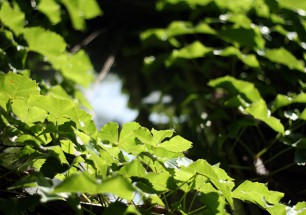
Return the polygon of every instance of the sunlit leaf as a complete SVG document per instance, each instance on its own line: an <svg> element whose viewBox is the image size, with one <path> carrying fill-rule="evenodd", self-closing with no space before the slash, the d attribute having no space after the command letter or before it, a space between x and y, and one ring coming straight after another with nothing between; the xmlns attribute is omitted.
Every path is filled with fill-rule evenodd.
<svg viewBox="0 0 306 215"><path fill-rule="evenodd" d="M101 10L99 8L98 4L93 0L78 0L80 1L72 0L74 1L68 0L61 0L61 1L65 6L68 11L73 27L77 30L85 30L86 25L85 23L85 19L90 19L102 14Z"/></svg>
<svg viewBox="0 0 306 215"><path fill-rule="evenodd" d="M37 7L39 11L43 13L47 16L51 23L55 25L61 21L61 16L60 5L53 0L41 0L38 5Z"/></svg>
<svg viewBox="0 0 306 215"><path fill-rule="evenodd" d="M68 79L72 80L79 84L85 86L83 87L88 87L91 82L92 82L94 77L93 72L94 70L89 58L86 53L82 50L81 50L76 53L72 54L69 54L65 53L55 58L50 59L52 64L56 69L60 70L64 77Z"/></svg>
<svg viewBox="0 0 306 215"><path fill-rule="evenodd" d="M224 56L229 56L233 55L235 56L242 61L242 62L251 67L259 67L259 63L255 55L246 55L240 52L240 50L234 47L228 47L223 50L217 50L213 52L217 55Z"/></svg>
<svg viewBox="0 0 306 215"><path fill-rule="evenodd" d="M63 151L60 146L52 146L47 148L46 148L48 152L62 164L69 164Z"/></svg>
<svg viewBox="0 0 306 215"><path fill-rule="evenodd" d="M21 11L20 10L16 4L13 9L7 1L3 1L1 6L0 13L0 19L3 24L11 29L14 33L18 35L18 34L22 33L25 20L25 16L23 12Z"/></svg>
<svg viewBox="0 0 306 215"><path fill-rule="evenodd" d="M301 9L305 11L306 11L306 2L303 0L293 0L289 1L285 0L278 0L279 5L282 7L295 10L300 9Z"/></svg>
<svg viewBox="0 0 306 215"><path fill-rule="evenodd" d="M142 164L141 164L139 160L133 160L133 161L123 166L118 172L120 174L125 175L123 176L134 177L132 176L141 177L145 177L146 173L146 171Z"/></svg>
<svg viewBox="0 0 306 215"><path fill-rule="evenodd" d="M39 90L38 85L36 82L25 76L20 75L10 72L9 73L5 75L6 74L0 73L0 92L4 94L5 93L9 98L10 99L24 99L28 98L33 95L39 95Z"/></svg>
<svg viewBox="0 0 306 215"><path fill-rule="evenodd" d="M168 190L167 185L168 187L167 182L170 176L171 175L167 172L163 172L159 173L149 172L145 177L149 182L150 183L149 186L152 186L153 189L157 191L164 191Z"/></svg>
<svg viewBox="0 0 306 215"><path fill-rule="evenodd" d="M234 198L237 198L242 200L245 201L251 202L261 206L261 207L266 208L270 207L272 205L280 204L279 203L284 194L276 191L270 191L264 184L256 182L246 181L241 184L234 190L232 194Z"/></svg>
<svg viewBox="0 0 306 215"><path fill-rule="evenodd" d="M212 48L207 47L202 44L201 42L197 41L196 41L191 44L186 46L185 47L178 50L174 50L169 58L166 62L166 65L169 66L173 64L175 60L179 60L180 58L185 59L192 59L196 58L205 57L205 55L211 52L212 52Z"/></svg>
<svg viewBox="0 0 306 215"><path fill-rule="evenodd" d="M151 133L147 128L142 127L138 128L138 129L134 131L135 135L137 138L138 139L143 143L146 144L150 144L151 146L152 142L151 144L152 140L152 136Z"/></svg>
<svg viewBox="0 0 306 215"><path fill-rule="evenodd" d="M115 176L111 178L101 181L96 179L92 176L85 172L79 174L75 174L71 176L66 179L54 189L54 193L66 192L70 192L74 193L79 192L92 194L107 193L115 194L116 195L127 200L132 200L134 193L136 190L131 184L129 180L121 176Z"/></svg>
<svg viewBox="0 0 306 215"><path fill-rule="evenodd" d="M35 122L42 122L46 119L48 115L46 111L42 109L35 106L30 105L28 100L22 99L14 99L11 104L12 110L17 117L22 121L28 124L31 124Z"/></svg>
<svg viewBox="0 0 306 215"><path fill-rule="evenodd" d="M255 87L253 83L248 82L236 79L236 78L229 76L225 76L220 78L219 78L209 81L208 85L215 88L220 87L224 88L230 91L230 93L235 94L240 93L242 94L251 101L256 101L262 98L259 92Z"/></svg>
<svg viewBox="0 0 306 215"><path fill-rule="evenodd" d="M172 130L155 130L153 127L152 131L151 131L153 136L152 145L156 146L160 144L164 139L172 137L174 131Z"/></svg>
<svg viewBox="0 0 306 215"><path fill-rule="evenodd" d="M183 152L191 148L192 147L192 143L189 141L179 136L176 136L167 141L162 142L159 146L161 148L166 149L172 152Z"/></svg>
<svg viewBox="0 0 306 215"><path fill-rule="evenodd" d="M102 142L109 143L117 144L118 140L118 130L119 126L118 123L114 122L109 122L101 128L99 136L101 138Z"/></svg>
<svg viewBox="0 0 306 215"><path fill-rule="evenodd" d="M264 122L270 127L277 132L284 134L284 127L280 121L280 120L270 115L270 110L268 110L267 106L264 100L261 99L261 100L255 102L245 109L245 111L251 115L256 119L258 119Z"/></svg>
<svg viewBox="0 0 306 215"><path fill-rule="evenodd" d="M305 69L303 61L299 60L292 54L287 50L284 48L280 48L278 49L269 49L265 51L264 56L265 57L272 61L276 63L282 64L287 66L291 69L295 69L300 71L305 72Z"/></svg>
<svg viewBox="0 0 306 215"><path fill-rule="evenodd" d="M278 94L272 106L272 112L273 112L280 108L288 105L291 104L293 99L290 97L284 95Z"/></svg>
<svg viewBox="0 0 306 215"><path fill-rule="evenodd" d="M47 57L48 58L55 58L62 54L65 50L66 48L66 44L63 38L59 35L53 32L44 29L40 27L32 27L30 28L25 28L23 33L26 41L28 43L28 47L30 51L33 51L41 54Z"/></svg>
<svg viewBox="0 0 306 215"><path fill-rule="evenodd" d="M189 165L191 166L187 167L202 175L208 178L214 185L219 190L220 190L230 205L232 208L233 206L233 201L231 192L232 184L232 183L225 180L222 180L217 174L208 162L204 160L200 159L195 162Z"/></svg>

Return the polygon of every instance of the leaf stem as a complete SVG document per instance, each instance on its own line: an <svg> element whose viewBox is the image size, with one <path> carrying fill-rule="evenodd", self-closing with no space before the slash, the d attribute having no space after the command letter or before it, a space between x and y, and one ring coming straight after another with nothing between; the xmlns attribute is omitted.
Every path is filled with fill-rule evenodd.
<svg viewBox="0 0 306 215"><path fill-rule="evenodd" d="M277 141L281 136L281 133L278 133L274 139L272 140L270 144L259 152L257 153L255 157L258 158L260 157L268 151L268 149L270 149Z"/></svg>

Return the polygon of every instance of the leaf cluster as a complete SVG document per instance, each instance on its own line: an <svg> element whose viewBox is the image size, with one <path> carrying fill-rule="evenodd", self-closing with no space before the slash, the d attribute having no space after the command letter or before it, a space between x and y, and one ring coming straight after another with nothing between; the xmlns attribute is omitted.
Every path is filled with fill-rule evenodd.
<svg viewBox="0 0 306 215"><path fill-rule="evenodd" d="M305 202L300 202L295 205L286 205L281 202L284 193L269 190L265 184L248 181L237 183L218 165L210 165L205 159L191 160L184 155L192 148L192 143L178 135L174 135L174 130L150 130L134 122L125 124L121 127L112 121L98 131L90 114L85 111L86 102L80 93L80 85L88 86L93 78L92 65L86 53L81 50L75 53L68 52L66 43L62 36L33 23L26 24L28 12L19 1L4 1L0 3L1 36L5 42L0 44L2 64L0 78L0 210L6 214L17 214L37 212L52 201L65 202L75 214L92 213L91 208L97 205L103 206L105 214L220 214L239 213L244 202L256 205L259 210L267 211L271 214L305 213ZM87 1L65 1L41 0L38 5L29 5L31 10L36 9L48 19L51 25L57 25L62 19L62 6L68 13L74 29L79 30L85 29L85 20L102 14L95 0ZM230 81L237 93L246 94L239 100L242 104L253 103L243 106L243 111L264 122L277 132L283 133L282 126L278 120L270 115L260 94L252 84L229 77L209 82L212 87ZM196 50L190 59L209 51L198 42L171 57L166 62L172 64L176 57L184 56L186 52ZM32 65L38 63L45 63L55 74L54 80L50 78L34 79L33 71L45 72ZM281 95L274 107L275 111L280 108L300 100L301 96L286 102Z"/></svg>

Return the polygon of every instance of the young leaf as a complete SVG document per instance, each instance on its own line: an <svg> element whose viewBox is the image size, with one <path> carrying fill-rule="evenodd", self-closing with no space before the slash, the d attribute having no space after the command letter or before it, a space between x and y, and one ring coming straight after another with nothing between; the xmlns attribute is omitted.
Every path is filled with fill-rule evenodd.
<svg viewBox="0 0 306 215"><path fill-rule="evenodd" d="M42 122L47 118L48 114L46 111L40 108L33 106L32 107L29 103L29 100L21 99L14 99L11 103L12 110L15 115L23 122L28 123L26 124L31 124L35 122Z"/></svg>
<svg viewBox="0 0 306 215"><path fill-rule="evenodd" d="M102 13L96 1L94 0L81 0L77 1L61 0L61 1L65 6L68 11L73 27L77 30L85 30L86 25L85 23L85 19L90 19L102 14ZM79 15L82 14L81 16Z"/></svg>
<svg viewBox="0 0 306 215"><path fill-rule="evenodd" d="M183 48L178 50L174 50L169 58L166 62L167 67L168 66L171 66L175 61L175 60L180 58L187 59L191 59L203 57L207 54L211 52L212 52L212 48L209 48L205 46L200 42L199 41L195 41L195 42Z"/></svg>
<svg viewBox="0 0 306 215"><path fill-rule="evenodd" d="M99 136L102 141L102 142L107 143L117 144L118 140L118 130L119 126L118 123L114 122L110 122L108 123L102 127L99 133Z"/></svg>
<svg viewBox="0 0 306 215"><path fill-rule="evenodd" d="M2 2L2 3L0 11L0 19L3 24L9 28L17 35L21 33L22 33L24 24L25 22L25 16L23 12L21 11L20 10L16 4L14 8L13 9L7 1Z"/></svg>
<svg viewBox="0 0 306 215"><path fill-rule="evenodd" d="M176 136L172 138L168 141L165 141L158 146L159 147L168 150L172 152L183 152L191 148L192 147L192 143L189 141L179 136Z"/></svg>
<svg viewBox="0 0 306 215"><path fill-rule="evenodd" d="M146 171L145 169L139 160L133 160L133 161L123 166L117 173L128 177L134 177L132 176L141 177L145 177L146 173Z"/></svg>
<svg viewBox="0 0 306 215"><path fill-rule="evenodd" d="M63 76L68 79L73 81L85 87L88 87L91 82L92 82L94 77L93 72L94 70L89 58L86 53L82 50L81 50L76 53L72 54L70 54L64 53L56 58L51 58L50 61L56 69L60 70Z"/></svg>
<svg viewBox="0 0 306 215"><path fill-rule="evenodd" d="M154 146L158 146L165 138L169 138L172 137L173 133L173 130L159 130L161 131L156 130L153 128L151 132L152 132L153 137L152 144Z"/></svg>
<svg viewBox="0 0 306 215"><path fill-rule="evenodd" d="M259 92L255 87L254 84L246 81L239 80L233 77L229 76L226 76L219 78L209 81L208 85L215 88L220 87L224 88L230 91L230 93L235 94L240 93L242 94L251 101L253 102L258 100L261 99L261 96Z"/></svg>
<svg viewBox="0 0 306 215"><path fill-rule="evenodd" d="M301 71L301 72L305 72L305 66L303 62L304 61L297 60L294 55L293 55L287 50L283 48L278 48L280 49L269 49L265 51L264 56L270 60L274 62L282 64L287 66L291 69L295 69Z"/></svg>
<svg viewBox="0 0 306 215"><path fill-rule="evenodd" d="M152 145L152 137L151 133L147 128L141 127L139 128L138 129L134 131L135 135L142 143Z"/></svg>
<svg viewBox="0 0 306 215"><path fill-rule="evenodd" d="M270 116L270 114L266 104L264 100L263 101L262 99L258 101L253 103L253 104L245 109L245 111L251 115L256 119L260 120L264 122L270 127L277 132L284 134L284 127L280 121L280 120L272 116Z"/></svg>
<svg viewBox="0 0 306 215"><path fill-rule="evenodd" d="M12 72L10 72L6 74L0 73L0 92L4 94L10 98L8 99L25 99L30 97L31 96L35 95L39 95L39 90L38 85L36 82L25 76L19 75Z"/></svg>
<svg viewBox="0 0 306 215"><path fill-rule="evenodd" d="M267 208L271 206L271 205L275 205L279 204L280 201L284 194L279 192L273 191L268 190L268 189L264 184L256 182L246 181L241 184L234 190L232 194L234 198L241 199L239 200L251 202L255 204L259 205L264 208Z"/></svg>
<svg viewBox="0 0 306 215"><path fill-rule="evenodd" d="M233 208L233 201L231 192L232 184L232 183L222 179L224 176L221 179L217 174L208 162L204 160L200 159L190 165L187 167L202 175L208 178L217 189L221 191L225 198L228 202L231 207Z"/></svg>
<svg viewBox="0 0 306 215"><path fill-rule="evenodd" d="M29 51L33 51L41 54L45 56L51 60L58 57L59 56L64 52L66 48L66 44L63 38L59 35L53 32L44 29L40 27L33 27L29 28L25 28L23 33L25 39L28 44Z"/></svg>
<svg viewBox="0 0 306 215"><path fill-rule="evenodd" d="M60 6L56 1L52 0L41 0L38 5L37 8L39 11L45 14L53 25L54 25L60 22L61 20L61 15Z"/></svg>

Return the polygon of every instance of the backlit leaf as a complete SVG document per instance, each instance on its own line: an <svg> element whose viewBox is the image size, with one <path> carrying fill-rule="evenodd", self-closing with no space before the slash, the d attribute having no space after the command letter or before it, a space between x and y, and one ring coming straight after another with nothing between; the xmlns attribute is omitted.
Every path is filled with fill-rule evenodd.
<svg viewBox="0 0 306 215"><path fill-rule="evenodd" d="M160 144L164 139L172 137L174 131L172 130L159 130L161 131L155 130L153 127L152 131L151 131L153 136L152 145L156 146Z"/></svg>
<svg viewBox="0 0 306 215"><path fill-rule="evenodd" d="M146 173L146 171L142 164L141 164L139 160L133 160L133 161L123 166L118 172L118 173L128 177L134 177L132 176L141 177L145 177Z"/></svg>
<svg viewBox="0 0 306 215"><path fill-rule="evenodd" d="M5 93L9 98L10 99L24 99L28 98L33 95L39 95L39 90L38 85L36 82L25 76L19 75L12 72L10 72L7 74L0 73L0 92L4 94Z"/></svg>
<svg viewBox="0 0 306 215"><path fill-rule="evenodd" d="M121 176L115 176L102 181L96 179L92 176L85 172L79 174L75 174L67 178L60 184L54 189L53 193L70 192L74 193L79 192L91 194L108 193L114 194L129 201L132 200L134 193L136 190L132 185L129 180Z"/></svg>
<svg viewBox="0 0 306 215"><path fill-rule="evenodd" d="M196 58L205 57L206 54L212 52L212 48L207 47L202 44L201 42L197 41L196 41L191 44L186 46L185 47L178 50L174 50L169 58L166 62L166 65L169 66L173 64L176 59L181 59L179 58L186 59L192 59Z"/></svg>
<svg viewBox="0 0 306 215"><path fill-rule="evenodd" d="M277 132L284 134L284 127L280 121L280 120L272 116L270 116L270 110L268 110L267 106L264 100L261 99L261 100L255 102L245 109L245 111L251 115L256 119L258 119L264 122L270 127Z"/></svg>
<svg viewBox="0 0 306 215"><path fill-rule="evenodd" d="M295 10L300 9L301 9L305 11L306 11L306 2L303 0L293 0L289 1L285 0L278 0L279 5L282 7Z"/></svg>
<svg viewBox="0 0 306 215"><path fill-rule="evenodd" d="M237 198L246 201L254 203L263 207L263 208L267 208L273 205L279 204L280 201L284 194L279 192L273 191L268 190L268 189L264 184L256 182L246 181L241 184L234 190L232 194L234 198Z"/></svg>
<svg viewBox="0 0 306 215"><path fill-rule="evenodd" d="M265 51L264 56L265 57L272 61L276 63L282 64L287 66L291 69L295 69L300 71L305 72L305 66L303 62L295 58L295 56L293 55L287 50L283 48L278 48L280 49L269 49Z"/></svg>
<svg viewBox="0 0 306 215"><path fill-rule="evenodd" d="M209 81L208 85L215 88L220 87L227 89L229 92L235 95L235 94L240 93L242 94L251 101L256 101L262 98L259 92L255 87L254 84L246 81L239 80L233 77L229 76L225 76L220 78L219 78Z"/></svg>
<svg viewBox="0 0 306 215"><path fill-rule="evenodd" d="M92 82L94 77L93 72L94 70L89 58L86 53L82 50L81 50L76 53L72 54L69 54L65 53L56 58L54 58L50 59L52 64L56 69L60 70L64 77L73 81L85 87L88 87L91 82Z"/></svg>
<svg viewBox="0 0 306 215"><path fill-rule="evenodd" d="M90 19L102 14L102 13L96 1L92 0L77 0L79 1L73 0L61 0L61 1L65 6L68 11L73 27L77 30L85 30L86 25L85 23L85 19Z"/></svg>
<svg viewBox="0 0 306 215"><path fill-rule="evenodd" d="M208 178L213 184L217 189L221 191L225 198L227 200L231 207L233 207L233 201L231 193L232 184L231 181L226 181L219 177L212 167L207 161L200 159L194 162L195 163L190 164L188 168L189 168L202 175Z"/></svg>
<svg viewBox="0 0 306 215"><path fill-rule="evenodd" d="M0 11L0 19L3 24L9 28L16 34L18 35L18 34L22 33L25 20L25 16L23 12L21 11L20 10L16 4L13 9L7 1L3 1L2 4Z"/></svg>
<svg viewBox="0 0 306 215"><path fill-rule="evenodd" d="M27 40L29 50L32 51L39 53L47 57L48 58L55 58L62 54L65 50L66 48L66 44L63 38L59 35L53 32L44 29L40 27L32 27L30 28L25 28L24 31L24 35L26 42Z"/></svg>
<svg viewBox="0 0 306 215"><path fill-rule="evenodd" d="M37 7L39 11L43 13L47 16L51 23L55 25L56 24L60 22L61 18L61 16L60 5L53 0L41 0L38 5Z"/></svg>
<svg viewBox="0 0 306 215"><path fill-rule="evenodd" d="M119 126L118 123L113 122L109 122L101 128L99 136L102 141L102 142L109 143L117 144L118 140L118 130Z"/></svg>
<svg viewBox="0 0 306 215"><path fill-rule="evenodd" d="M46 111L40 108L30 105L28 100L22 99L14 99L11 104L12 110L15 115L22 121L28 124L31 124L35 122L42 122L46 119L48 115Z"/></svg>
<svg viewBox="0 0 306 215"><path fill-rule="evenodd" d="M159 145L159 147L170 151L173 152L183 152L191 148L192 147L192 143L189 141L179 136L176 136L172 138L168 141L165 141Z"/></svg>
<svg viewBox="0 0 306 215"><path fill-rule="evenodd" d="M235 56L242 61L242 62L251 67L259 67L259 63L255 55L246 55L241 53L240 50L234 47L228 47L223 50L218 51L217 49L214 53L217 55L224 56L229 56L233 55Z"/></svg>

